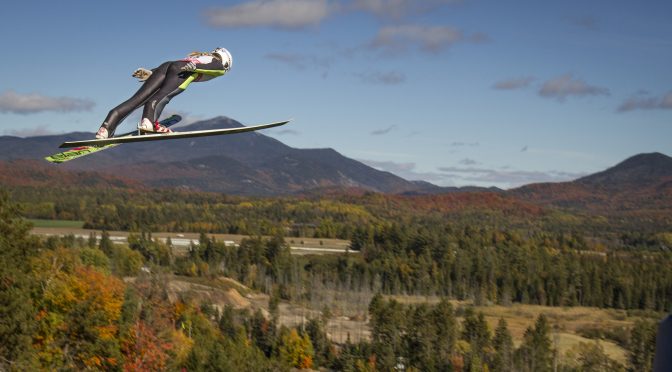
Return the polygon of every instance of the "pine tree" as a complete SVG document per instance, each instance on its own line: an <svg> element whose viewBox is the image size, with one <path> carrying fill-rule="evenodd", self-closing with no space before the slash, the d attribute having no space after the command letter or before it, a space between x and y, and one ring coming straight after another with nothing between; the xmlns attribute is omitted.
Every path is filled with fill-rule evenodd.
<svg viewBox="0 0 672 372"><path fill-rule="evenodd" d="M422 371L434 371L436 368L434 358L433 348L436 338L436 330L434 325L431 321L431 314L426 304L421 304L410 311L410 318L405 337L406 343L406 354L408 357L408 363L412 366Z"/></svg>
<svg viewBox="0 0 672 372"><path fill-rule="evenodd" d="M466 340L472 344L472 348L476 350L480 353L487 347L490 345L490 331L487 323L485 319L484 314L480 312L476 314L473 308L469 307L465 312L465 317L463 325L462 339Z"/></svg>
<svg viewBox="0 0 672 372"><path fill-rule="evenodd" d="M435 307L432 312L432 324L436 331L436 337L434 345L434 357L436 361L437 370L447 370L450 365L450 360L454 350L457 339L458 324L452 306L448 300L444 298Z"/></svg>
<svg viewBox="0 0 672 372"><path fill-rule="evenodd" d="M493 359L492 366L493 371L509 371L513 369L513 358L514 346L511 334L508 329L507 321L503 318L500 318L498 325L495 331L495 335L493 339L493 345L495 352Z"/></svg>
<svg viewBox="0 0 672 372"><path fill-rule="evenodd" d="M523 343L518 351L521 361L523 371L543 372L552 370L553 362L553 354L552 343L550 337L550 328L547 320L545 314L540 314L535 323L534 327L528 327L524 335Z"/></svg>
<svg viewBox="0 0 672 372"><path fill-rule="evenodd" d="M656 323L651 321L646 321L642 320L635 323L631 332L631 339L628 348L628 354L629 370L634 371L648 371L652 369L653 359L655 355L656 329Z"/></svg>
<svg viewBox="0 0 672 372"><path fill-rule="evenodd" d="M35 319L37 315L35 306L30 296L31 291L36 283L30 279L28 262L39 246L36 240L31 238L28 234L30 225L20 218L20 211L16 205L10 201L6 192L0 190L0 370L10 369L23 370L33 369L35 361L32 352L32 335L36 325Z"/></svg>

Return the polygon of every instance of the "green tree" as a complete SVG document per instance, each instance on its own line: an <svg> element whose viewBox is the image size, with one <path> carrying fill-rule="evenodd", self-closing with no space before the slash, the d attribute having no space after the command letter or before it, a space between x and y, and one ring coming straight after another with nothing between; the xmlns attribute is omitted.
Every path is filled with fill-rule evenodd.
<svg viewBox="0 0 672 372"><path fill-rule="evenodd" d="M448 300L444 298L434 308L432 312L432 317L430 322L435 329L436 333L436 337L433 351L436 362L436 366L438 370L448 370L450 366L450 361L453 354L457 337L458 326L453 307Z"/></svg>
<svg viewBox="0 0 672 372"><path fill-rule="evenodd" d="M436 370L434 354L434 346L436 342L436 328L432 322L430 310L426 304L420 304L410 311L410 317L405 336L406 344L406 353L409 365L417 368L422 371L432 371Z"/></svg>
<svg viewBox="0 0 672 372"><path fill-rule="evenodd" d="M36 239L32 238L28 235L31 226L20 217L20 211L17 205L10 202L8 194L0 189L0 361L0 370L8 369L27 370L35 368L35 360L32 347L32 336L36 326L36 308L30 294L35 287L35 283L29 274L29 267L30 258L35 256L39 245Z"/></svg>
<svg viewBox="0 0 672 372"><path fill-rule="evenodd" d="M579 357L578 358L580 371L585 372L599 372L608 371L612 372L624 371L623 366L608 357L608 355L604 352L604 348L597 342L590 343L580 343Z"/></svg>
<svg viewBox="0 0 672 372"><path fill-rule="evenodd" d="M314 367L318 367L327 366L331 364L335 357L333 346L328 338L325 330L323 321L319 319L310 319L306 325L305 330L309 337L313 345L314 353Z"/></svg>
<svg viewBox="0 0 672 372"><path fill-rule="evenodd" d="M369 307L372 338L372 347L378 368L382 370L392 370L397 364L397 360L402 354L402 338L405 328L403 309L401 305L396 300L384 301L382 297L376 296L371 302Z"/></svg>
<svg viewBox="0 0 672 372"><path fill-rule="evenodd" d="M513 369L513 359L514 347L513 340L506 321L504 318L500 318L497 328L495 330L495 334L493 340L493 345L495 352L493 357L492 366L492 371L509 371Z"/></svg>
<svg viewBox="0 0 672 372"><path fill-rule="evenodd" d="M465 312L465 317L463 325L462 339L466 340L472 344L472 349L478 350L480 354L484 349L490 345L490 340L491 334L483 313L479 312L477 315L472 307L468 307Z"/></svg>
<svg viewBox="0 0 672 372"><path fill-rule="evenodd" d="M112 241L110 240L110 236L108 232L104 230L103 230L100 241L99 242L99 247L106 255L111 256L113 253L113 249L114 245Z"/></svg>
<svg viewBox="0 0 672 372"><path fill-rule="evenodd" d="M656 347L655 347L657 327L656 322L644 320L640 320L634 323L631 333L631 337L628 349L628 359L629 365L628 369L631 371L648 371L652 369L655 352Z"/></svg>
<svg viewBox="0 0 672 372"><path fill-rule="evenodd" d="M552 370L554 350L552 348L552 342L550 338L550 328L545 314L540 314L535 323L534 327L529 327L525 332L523 342L519 350L522 370L527 371L539 371L543 372Z"/></svg>

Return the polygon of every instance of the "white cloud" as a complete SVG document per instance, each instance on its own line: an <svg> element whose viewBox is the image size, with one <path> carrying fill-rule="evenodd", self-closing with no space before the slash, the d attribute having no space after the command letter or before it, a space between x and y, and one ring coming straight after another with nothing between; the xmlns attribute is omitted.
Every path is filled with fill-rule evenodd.
<svg viewBox="0 0 672 372"><path fill-rule="evenodd" d="M49 111L64 112L90 111L95 104L91 101L82 99L66 97L50 97L35 93L27 94L22 94L11 91L7 91L0 95L0 112L5 113L23 114L23 115Z"/></svg>
<svg viewBox="0 0 672 372"><path fill-rule="evenodd" d="M236 5L208 10L205 15L210 26L230 28L266 26L288 29L298 29L319 24L323 20L330 14L330 4L325 0L255 0Z"/></svg>
<svg viewBox="0 0 672 372"><path fill-rule="evenodd" d="M493 86L494 89L503 90L516 90L525 88L529 86L535 79L532 77L522 77L518 78L514 78L500 81L495 83Z"/></svg>
<svg viewBox="0 0 672 372"><path fill-rule="evenodd" d="M375 48L384 49L390 52L398 52L402 49L413 46L417 46L424 51L435 53L448 48L456 43L464 40L464 36L462 32L450 26L432 26L410 25L402 25L400 26L386 26L381 28L375 38L371 43L371 47Z"/></svg>
<svg viewBox="0 0 672 372"><path fill-rule="evenodd" d="M672 91L660 97L630 98L621 104L618 108L618 112L624 112L636 110L657 109L672 109Z"/></svg>
<svg viewBox="0 0 672 372"><path fill-rule="evenodd" d="M6 134L18 137L24 137L45 136L54 134L56 133L49 129L49 126L45 125L41 125L33 128L27 128L15 130L10 130L5 132Z"/></svg>
<svg viewBox="0 0 672 372"><path fill-rule="evenodd" d="M395 85L403 83L406 78L404 74L396 71L391 71L389 72L381 72L363 73L355 74L362 82L370 84Z"/></svg>
<svg viewBox="0 0 672 372"><path fill-rule="evenodd" d="M441 5L448 4L461 3L461 0L425 0L421 1L411 0L354 0L353 5L353 9L370 12L380 17L395 19L400 19L411 15L425 13L432 10Z"/></svg>
<svg viewBox="0 0 672 372"><path fill-rule="evenodd" d="M313 68L328 71L331 66L332 62L330 58L296 53L278 52L270 53L265 56L268 59L283 63L298 70L305 70L309 68Z"/></svg>
<svg viewBox="0 0 672 372"><path fill-rule="evenodd" d="M572 75L568 74L549 80L543 84L539 91L540 96L548 98L554 98L560 101L564 101L567 97L572 96L606 95L611 94L607 88L590 85L582 80L574 78Z"/></svg>
<svg viewBox="0 0 672 372"><path fill-rule="evenodd" d="M416 169L416 164L411 162L405 163L401 163L389 161L377 161L373 160L357 159L359 161L378 170L385 171L392 173L407 180L421 180L429 182L439 182L443 184L452 184L449 179L448 181L443 174L427 172L418 172Z"/></svg>

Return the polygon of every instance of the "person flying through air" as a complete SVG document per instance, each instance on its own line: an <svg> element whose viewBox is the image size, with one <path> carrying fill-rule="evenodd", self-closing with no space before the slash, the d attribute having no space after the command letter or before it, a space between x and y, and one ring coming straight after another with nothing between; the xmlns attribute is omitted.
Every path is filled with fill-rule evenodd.
<svg viewBox="0 0 672 372"><path fill-rule="evenodd" d="M162 111L172 98L183 92L193 82L203 82L225 74L232 68L232 56L226 48L218 48L210 52L194 52L184 59L176 61L168 61L151 70L139 68L131 75L144 84L133 96L110 111L96 134L96 138L103 139L112 137L118 125L134 110L144 105L142 117L137 127L142 132L168 133L173 131L157 122Z"/></svg>

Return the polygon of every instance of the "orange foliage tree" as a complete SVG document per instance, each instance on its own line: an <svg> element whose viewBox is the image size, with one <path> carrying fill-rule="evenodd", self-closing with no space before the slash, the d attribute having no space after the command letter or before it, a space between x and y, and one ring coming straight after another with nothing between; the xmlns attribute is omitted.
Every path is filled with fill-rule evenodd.
<svg viewBox="0 0 672 372"><path fill-rule="evenodd" d="M38 330L34 336L34 343L43 366L51 368L96 369L118 366L121 357L118 340L119 329L118 324L122 305L125 286L120 279L105 274L91 267L82 266L76 251L64 249L48 250L35 259L33 266L35 275L39 278L41 293L38 300Z"/></svg>

